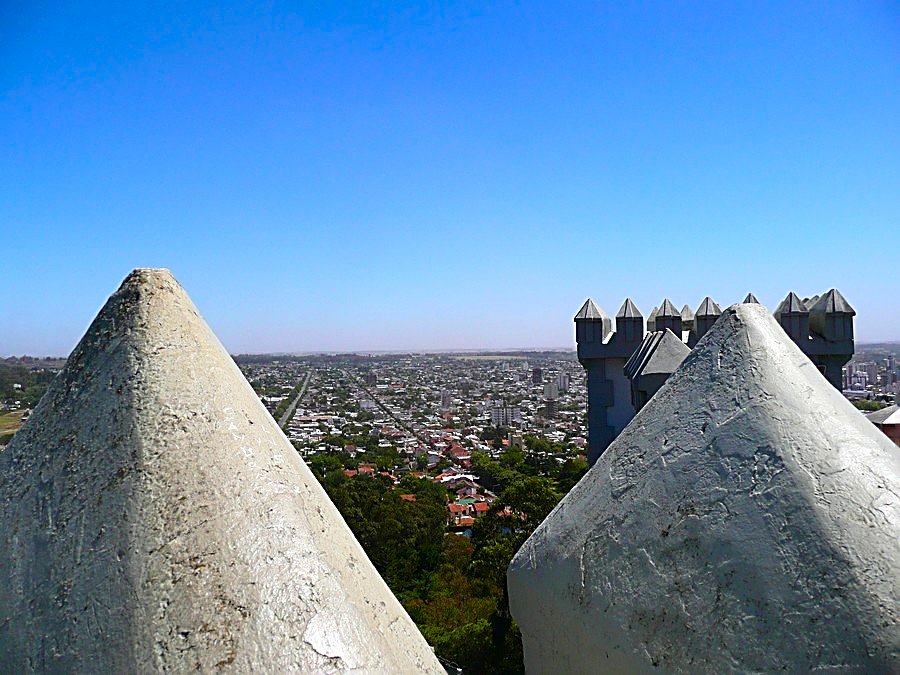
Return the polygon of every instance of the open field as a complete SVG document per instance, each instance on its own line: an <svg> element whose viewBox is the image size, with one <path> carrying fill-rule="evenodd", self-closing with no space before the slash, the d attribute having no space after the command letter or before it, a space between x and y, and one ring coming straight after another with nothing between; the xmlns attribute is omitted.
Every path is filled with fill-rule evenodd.
<svg viewBox="0 0 900 675"><path fill-rule="evenodd" d="M22 424L22 418L25 412L26 411L15 411L12 412L0 414L0 436L10 435L18 431Z"/></svg>

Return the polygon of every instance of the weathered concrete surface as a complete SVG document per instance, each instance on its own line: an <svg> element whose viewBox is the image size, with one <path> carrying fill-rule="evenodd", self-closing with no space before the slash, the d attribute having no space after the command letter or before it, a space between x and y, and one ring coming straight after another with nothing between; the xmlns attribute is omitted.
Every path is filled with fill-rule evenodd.
<svg viewBox="0 0 900 675"><path fill-rule="evenodd" d="M518 552L508 571L511 610L523 632L526 670L537 673L677 671L682 672L771 672L780 671L897 672L900 667L900 589L900 451L832 387L760 305L744 304L729 308L681 366Z"/></svg>
<svg viewBox="0 0 900 675"><path fill-rule="evenodd" d="M136 270L109 300L24 428L0 456L0 662L1 672L215 672L443 672L426 642L377 573L328 498L173 277L164 270Z"/></svg>

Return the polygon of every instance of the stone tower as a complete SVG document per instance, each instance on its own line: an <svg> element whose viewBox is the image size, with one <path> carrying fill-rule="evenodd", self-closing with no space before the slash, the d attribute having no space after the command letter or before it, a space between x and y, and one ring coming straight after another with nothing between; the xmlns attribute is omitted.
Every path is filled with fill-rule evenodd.
<svg viewBox="0 0 900 675"><path fill-rule="evenodd" d="M135 270L107 302L28 421L0 457L0 658L4 672L322 672L443 673L432 651L376 571L320 485L297 454L176 280L166 270Z"/></svg>
<svg viewBox="0 0 900 675"><path fill-rule="evenodd" d="M616 436L628 424L635 412L631 400L630 382L624 376L624 364L643 339L643 319L633 302L627 298L616 317L616 330L612 331L612 323L608 315L589 298L575 316L577 350L579 361L586 370L588 389L588 427L589 433L588 462L593 463Z"/></svg>
<svg viewBox="0 0 900 675"><path fill-rule="evenodd" d="M522 631L526 671L563 673L640 672L896 672L900 650L900 457L895 446L809 365L809 361L761 305L741 304L728 308L689 357L519 550L508 569L510 608Z"/></svg>
<svg viewBox="0 0 900 675"><path fill-rule="evenodd" d="M809 308L809 324L811 336L806 353L820 369L828 380L838 389L842 389L842 369L854 354L853 318L856 313L839 291L831 289L817 299Z"/></svg>
<svg viewBox="0 0 900 675"><path fill-rule="evenodd" d="M834 288L820 296L816 295L804 302L793 291L779 304L774 313L777 320L791 338L838 390L842 389L842 368L854 354L853 319L855 312L843 296Z"/></svg>

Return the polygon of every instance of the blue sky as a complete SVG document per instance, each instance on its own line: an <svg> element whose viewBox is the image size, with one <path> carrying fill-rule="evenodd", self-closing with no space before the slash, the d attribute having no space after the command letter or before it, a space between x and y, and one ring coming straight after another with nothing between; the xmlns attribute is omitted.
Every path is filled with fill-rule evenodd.
<svg viewBox="0 0 900 675"><path fill-rule="evenodd" d="M233 352L558 346L574 345L572 317L587 295L612 314L629 294L645 314L664 297L694 306L708 293L724 306L752 291L771 309L791 289L808 296L836 285L857 309L857 337L862 340L900 339L900 12L894 3L680 3L231 3L231 10L197 1L185 3L0 3L0 234L4 290L0 311L0 354L68 354L108 295L134 266L166 266L176 274L225 345Z"/></svg>

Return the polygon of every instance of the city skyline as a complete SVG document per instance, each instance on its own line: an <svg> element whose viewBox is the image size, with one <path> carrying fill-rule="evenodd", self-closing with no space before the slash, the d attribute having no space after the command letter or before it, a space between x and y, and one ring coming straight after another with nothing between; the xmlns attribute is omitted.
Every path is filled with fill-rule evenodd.
<svg viewBox="0 0 900 675"><path fill-rule="evenodd" d="M66 355L121 279L134 267L171 268L230 353L475 350L574 347L573 315L588 296L612 315L629 295L645 316L666 297L693 308L708 294L724 308L752 292L772 311L790 290L804 297L838 287L855 309L857 343L900 340L896 254L877 243L896 228L900 204L900 95L896 86L898 15L887 5L822 6L541 4L480 6L419 4L284 8L242 2L225 11L200 1L178 11L98 3L85 8L5 7L0 11L0 218L7 292L0 315L0 355Z"/></svg>

